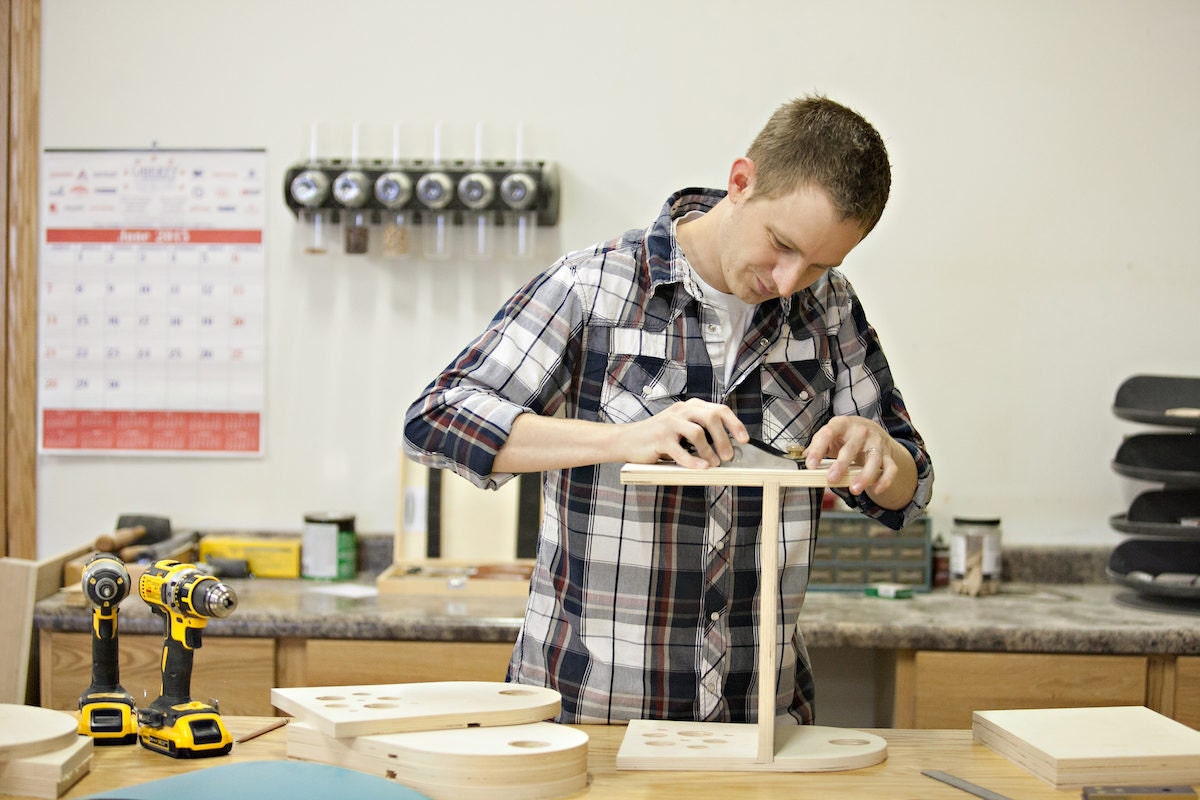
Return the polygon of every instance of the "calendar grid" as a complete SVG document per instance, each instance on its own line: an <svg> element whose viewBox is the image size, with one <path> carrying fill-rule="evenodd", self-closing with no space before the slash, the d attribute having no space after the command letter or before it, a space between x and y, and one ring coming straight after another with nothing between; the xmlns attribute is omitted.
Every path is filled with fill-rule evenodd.
<svg viewBox="0 0 1200 800"><path fill-rule="evenodd" d="M263 151L120 151L46 151L43 155L44 219L39 284L39 447L45 453L262 455L265 357L264 155Z"/></svg>

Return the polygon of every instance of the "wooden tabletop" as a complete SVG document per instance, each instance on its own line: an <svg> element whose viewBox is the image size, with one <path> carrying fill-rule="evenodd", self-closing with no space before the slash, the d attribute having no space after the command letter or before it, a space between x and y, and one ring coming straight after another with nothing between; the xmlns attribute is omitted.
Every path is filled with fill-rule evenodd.
<svg viewBox="0 0 1200 800"><path fill-rule="evenodd" d="M878 766L838 773L691 772L618 770L614 762L625 730L624 726L576 726L589 734L589 788L579 798L638 800L690 800L697 797L755 798L816 797L825 799L886 797L890 800L919 797L925 800L963 800L971 795L922 775L922 770L941 770L1015 800L1046 800L1079 797L1079 790L1058 790L981 745L974 745L969 730L872 730L888 741L888 759ZM280 728L235 746L229 756L196 760L173 759L138 746L96 747L90 772L64 796L76 798L224 763L286 758L286 729ZM224 717L235 740L276 722L270 717Z"/></svg>

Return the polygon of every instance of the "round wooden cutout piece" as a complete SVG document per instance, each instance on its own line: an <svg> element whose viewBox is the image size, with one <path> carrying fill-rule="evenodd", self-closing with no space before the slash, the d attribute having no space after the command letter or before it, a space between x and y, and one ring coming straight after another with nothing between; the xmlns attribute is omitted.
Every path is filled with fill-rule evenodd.
<svg viewBox="0 0 1200 800"><path fill-rule="evenodd" d="M73 716L64 712L32 706L0 704L0 758L10 758L41 754L64 748L73 743L78 735L78 722Z"/></svg>

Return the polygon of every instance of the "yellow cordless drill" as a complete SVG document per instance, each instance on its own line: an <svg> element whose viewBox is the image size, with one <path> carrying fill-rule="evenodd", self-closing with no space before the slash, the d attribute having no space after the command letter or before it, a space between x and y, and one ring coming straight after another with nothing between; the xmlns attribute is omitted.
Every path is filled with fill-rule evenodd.
<svg viewBox="0 0 1200 800"><path fill-rule="evenodd" d="M79 699L80 715L78 733L92 737L95 745L127 745L137 741L136 711L134 698L119 684L118 605L130 593L130 578L124 563L112 553L100 552L90 557L84 566L81 580L83 592L93 607L91 683Z"/></svg>
<svg viewBox="0 0 1200 800"><path fill-rule="evenodd" d="M225 755L232 749L232 739L215 707L192 699L190 689L194 650L201 647L201 633L209 618L225 618L237 607L237 599L232 589L212 576L200 572L194 565L171 560L160 560L147 569L139 581L139 595L164 622L164 645L162 657L162 694L147 707L139 709L139 740L144 747L178 758L190 758Z"/></svg>

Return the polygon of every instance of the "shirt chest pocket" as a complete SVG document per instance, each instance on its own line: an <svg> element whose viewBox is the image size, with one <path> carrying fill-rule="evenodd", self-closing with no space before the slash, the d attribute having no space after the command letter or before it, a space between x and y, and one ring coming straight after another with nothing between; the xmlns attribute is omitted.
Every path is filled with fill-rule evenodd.
<svg viewBox="0 0 1200 800"><path fill-rule="evenodd" d="M829 362L815 359L796 361L769 362L762 365L760 374L763 411L763 438L770 442L782 437L807 443L813 432L829 418L834 380Z"/></svg>
<svg viewBox="0 0 1200 800"><path fill-rule="evenodd" d="M607 421L621 423L637 421L658 413L681 399L687 383L687 365L656 356L642 355L613 354L609 357L601 399L601 414Z"/></svg>

